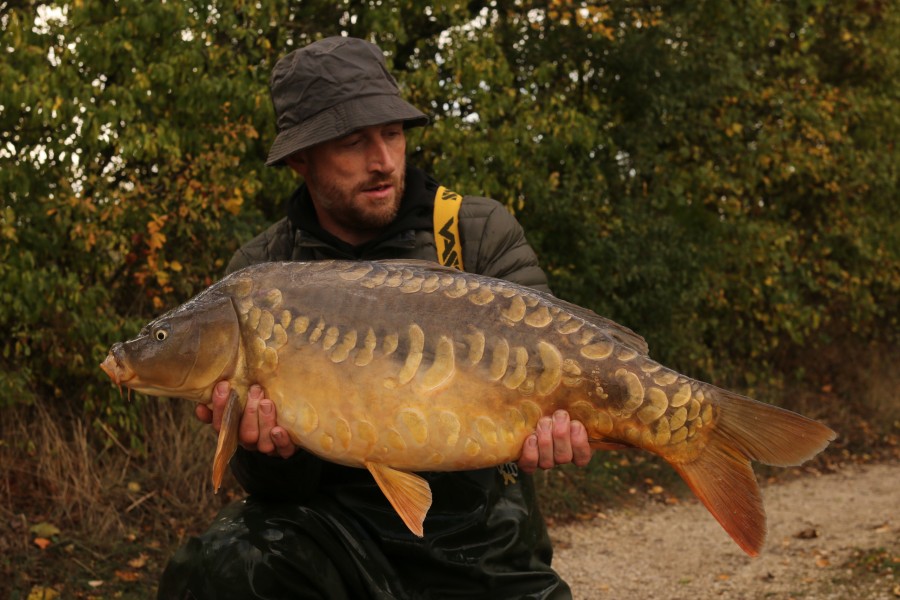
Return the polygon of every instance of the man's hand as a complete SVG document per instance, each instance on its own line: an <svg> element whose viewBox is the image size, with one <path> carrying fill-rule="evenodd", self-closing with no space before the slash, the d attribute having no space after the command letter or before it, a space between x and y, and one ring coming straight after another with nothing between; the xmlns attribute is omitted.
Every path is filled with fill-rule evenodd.
<svg viewBox="0 0 900 600"><path fill-rule="evenodd" d="M539 468L548 469L558 465L572 463L580 467L588 464L592 455L586 430L580 421L572 421L566 411L557 410L552 417L542 417L537 424L536 432L526 439L518 465L519 469L526 473L533 473Z"/></svg>
<svg viewBox="0 0 900 600"><path fill-rule="evenodd" d="M264 397L262 388L254 384L249 390L247 403L242 414L239 431L239 439L241 446L248 450L261 452L270 455L276 455L287 458L295 453L296 447L285 430L277 424L275 407L271 400ZM195 414L202 422L211 423L216 433L220 430L222 418L230 390L230 386L227 381L221 381L215 387L212 396L212 409L202 404L196 407Z"/></svg>

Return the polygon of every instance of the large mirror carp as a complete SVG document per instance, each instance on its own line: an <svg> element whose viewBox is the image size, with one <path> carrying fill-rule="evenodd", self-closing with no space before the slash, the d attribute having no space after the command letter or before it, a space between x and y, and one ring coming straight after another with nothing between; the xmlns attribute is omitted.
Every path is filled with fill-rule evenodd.
<svg viewBox="0 0 900 600"><path fill-rule="evenodd" d="M637 447L659 455L672 465L740 547L751 555L758 554L765 537L765 516L751 461L782 466L801 464L823 450L836 434L823 424L679 374L650 359L645 341L632 331L590 311L529 288L420 261L267 263L239 270L146 326L135 339L114 345L101 367L116 383L149 395L179 397L209 404L215 383L228 379L233 389L214 460L213 481L217 489L237 442L238 421L250 386L259 383L276 406L279 424L288 431L294 443L327 460L368 470L412 533L423 536L423 521L432 502L429 485L414 472L480 469L516 460L539 418L562 408L585 425L593 448Z"/></svg>

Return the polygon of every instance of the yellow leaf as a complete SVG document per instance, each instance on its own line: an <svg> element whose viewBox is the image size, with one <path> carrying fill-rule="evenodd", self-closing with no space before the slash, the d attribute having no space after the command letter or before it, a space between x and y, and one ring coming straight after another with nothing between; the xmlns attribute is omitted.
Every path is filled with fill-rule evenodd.
<svg viewBox="0 0 900 600"><path fill-rule="evenodd" d="M152 233L151 234L147 242L149 247L154 250L161 249L164 245L167 239L165 235L157 231Z"/></svg>
<svg viewBox="0 0 900 600"><path fill-rule="evenodd" d="M225 210L234 215L239 214L241 207L243 203L243 199L240 195L236 195L224 201L222 205Z"/></svg>
<svg viewBox="0 0 900 600"><path fill-rule="evenodd" d="M38 537L49 538L60 533L61 533L60 529L51 523L47 522L43 522L33 525L29 528L30 532L34 534Z"/></svg>
<svg viewBox="0 0 900 600"><path fill-rule="evenodd" d="M27 600L52 600L60 596L58 591L52 588L43 586L33 586L29 592Z"/></svg>
<svg viewBox="0 0 900 600"><path fill-rule="evenodd" d="M740 134L742 132L743 128L742 124L735 122L730 125L726 130L725 133L730 137Z"/></svg>
<svg viewBox="0 0 900 600"><path fill-rule="evenodd" d="M171 261L168 266L172 271L177 272L181 272L183 269L182 265L177 261Z"/></svg>

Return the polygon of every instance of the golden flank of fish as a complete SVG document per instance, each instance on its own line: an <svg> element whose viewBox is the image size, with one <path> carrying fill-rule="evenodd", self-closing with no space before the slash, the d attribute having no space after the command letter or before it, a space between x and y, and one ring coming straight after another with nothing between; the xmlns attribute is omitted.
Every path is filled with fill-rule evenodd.
<svg viewBox="0 0 900 600"><path fill-rule="evenodd" d="M420 537L432 497L427 482L413 472L479 469L516 460L539 418L562 408L586 426L593 448L638 447L661 456L675 468L730 535L748 554L756 555L764 542L765 517L750 460L781 466L800 464L824 449L836 434L821 423L686 377L649 359L645 341L633 332L587 310L519 285L416 261L353 262L265 263L236 272L145 327L136 339L114 345L102 367L117 384L152 395L181 397L209 404L215 383L228 379L233 391L225 416L214 461L213 482L217 489L236 444L239 418L249 386L259 383L275 404L279 421L295 443L329 461L368 469L409 529Z"/></svg>

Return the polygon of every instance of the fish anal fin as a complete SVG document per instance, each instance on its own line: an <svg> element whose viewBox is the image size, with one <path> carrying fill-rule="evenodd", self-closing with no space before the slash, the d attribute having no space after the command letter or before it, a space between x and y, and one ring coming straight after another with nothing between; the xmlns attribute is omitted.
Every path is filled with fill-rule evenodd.
<svg viewBox="0 0 900 600"><path fill-rule="evenodd" d="M737 544L750 556L757 556L762 548L766 534L766 518L758 485L749 460L740 454L722 446L711 445L693 461L672 464L694 493Z"/></svg>
<svg viewBox="0 0 900 600"><path fill-rule="evenodd" d="M227 400L217 441L217 447L213 461L212 478L212 483L216 494L220 488L223 478L231 458L236 450L238 443L239 428L242 412L238 393L232 389Z"/></svg>
<svg viewBox="0 0 900 600"><path fill-rule="evenodd" d="M380 463L366 462L365 465L388 500L412 533L419 537L424 537L423 523L432 502L432 494L428 482L416 474L398 470Z"/></svg>

